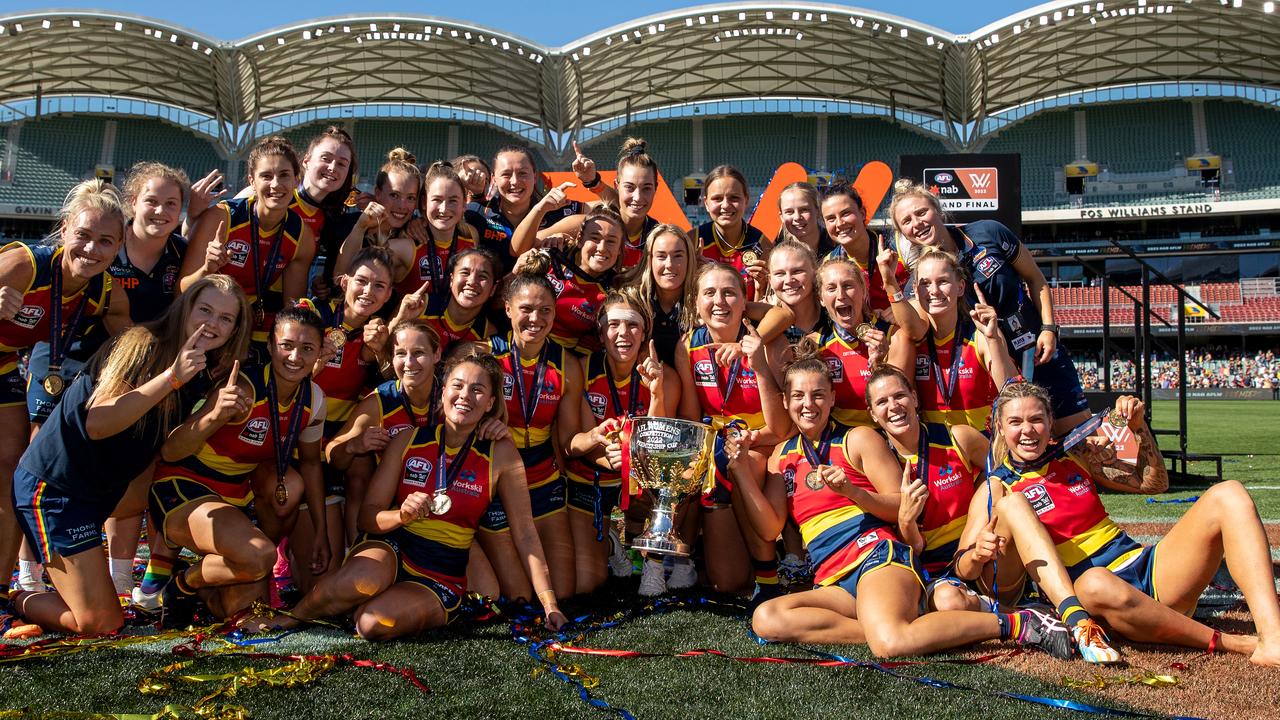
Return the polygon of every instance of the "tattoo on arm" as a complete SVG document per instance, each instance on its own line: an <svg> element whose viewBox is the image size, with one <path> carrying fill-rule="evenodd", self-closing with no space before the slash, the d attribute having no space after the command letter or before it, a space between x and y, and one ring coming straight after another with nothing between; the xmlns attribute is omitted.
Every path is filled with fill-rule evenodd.
<svg viewBox="0 0 1280 720"><path fill-rule="evenodd" d="M1168 475L1151 430L1144 425L1133 434L1138 444L1137 462L1133 465L1118 459L1117 454L1111 443L1100 437L1091 437L1072 452L1086 467L1094 478L1109 488L1124 492L1151 494L1162 492L1168 487Z"/></svg>

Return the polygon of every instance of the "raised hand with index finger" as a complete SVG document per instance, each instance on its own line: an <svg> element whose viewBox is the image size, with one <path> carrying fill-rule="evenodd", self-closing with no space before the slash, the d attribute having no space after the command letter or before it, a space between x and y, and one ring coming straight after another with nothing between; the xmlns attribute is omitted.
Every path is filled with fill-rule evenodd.
<svg viewBox="0 0 1280 720"><path fill-rule="evenodd" d="M879 238L876 264L886 289L899 289L896 274L898 262L898 257L896 252L887 241L885 235L881 234Z"/></svg>
<svg viewBox="0 0 1280 720"><path fill-rule="evenodd" d="M173 378L180 384L186 384L207 366L207 358L205 349L198 347L203 334L207 331L207 324L201 323L181 347L176 358L170 368Z"/></svg>
<svg viewBox="0 0 1280 720"><path fill-rule="evenodd" d="M571 143L575 154L575 158L572 164L572 169L580 181L585 185L591 185L594 181L598 180L598 172L595 162L589 157L584 154L576 140Z"/></svg>
<svg viewBox="0 0 1280 720"><path fill-rule="evenodd" d="M239 387L240 367L239 360L236 360L226 382L219 390L214 402L214 408L212 414L215 420L224 423L236 418L245 416L251 409L252 405L250 399L243 389Z"/></svg>

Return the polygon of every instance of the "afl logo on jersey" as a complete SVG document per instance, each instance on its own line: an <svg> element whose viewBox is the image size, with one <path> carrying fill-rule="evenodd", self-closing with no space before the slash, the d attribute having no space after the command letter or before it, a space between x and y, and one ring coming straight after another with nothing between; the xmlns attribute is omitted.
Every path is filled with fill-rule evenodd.
<svg viewBox="0 0 1280 720"><path fill-rule="evenodd" d="M608 400L602 393L590 392L587 395L587 400L593 414L599 419L603 419L607 411Z"/></svg>
<svg viewBox="0 0 1280 720"><path fill-rule="evenodd" d="M1022 489L1022 492L1038 516L1054 509L1055 505L1052 499L1043 484L1038 483Z"/></svg>
<svg viewBox="0 0 1280 720"><path fill-rule="evenodd" d="M514 378L512 374L504 373L503 378L503 396L506 401L512 399L514 386Z"/></svg>
<svg viewBox="0 0 1280 720"><path fill-rule="evenodd" d="M930 376L930 357L922 355L917 355L916 360L916 380L927 380Z"/></svg>
<svg viewBox="0 0 1280 720"><path fill-rule="evenodd" d="M431 256L424 256L419 260L418 265L419 278L425 281L431 278Z"/></svg>
<svg viewBox="0 0 1280 720"><path fill-rule="evenodd" d="M985 255L975 265L976 272L984 277L989 278L999 269L1000 263L997 257L990 255Z"/></svg>
<svg viewBox="0 0 1280 720"><path fill-rule="evenodd" d="M388 434L392 439L402 432L410 429L414 426L407 424L399 424L387 429Z"/></svg>
<svg viewBox="0 0 1280 720"><path fill-rule="evenodd" d="M838 357L829 356L825 358L828 368L832 383L837 384L844 382L844 367L841 361Z"/></svg>
<svg viewBox="0 0 1280 720"><path fill-rule="evenodd" d="M240 239L233 239L227 243L228 261L229 263L238 267L245 267L250 253L250 248L248 242Z"/></svg>
<svg viewBox="0 0 1280 720"><path fill-rule="evenodd" d="M695 383L703 385L712 384L716 384L715 364L709 359L703 359L695 362L693 367Z"/></svg>
<svg viewBox="0 0 1280 720"><path fill-rule="evenodd" d="M175 291L178 275L178 268L174 266L168 266L162 277L162 289L167 294L171 294Z"/></svg>
<svg viewBox="0 0 1280 720"><path fill-rule="evenodd" d="M424 458L418 457L409 457L405 463L405 471L403 480L404 484L419 487L425 487L431 473L432 465L430 461Z"/></svg>
<svg viewBox="0 0 1280 720"><path fill-rule="evenodd" d="M796 472L794 466L789 466L783 473L786 496L790 497L794 496L796 488L795 483L795 478Z"/></svg>
<svg viewBox="0 0 1280 720"><path fill-rule="evenodd" d="M552 273L548 273L547 278L554 290L555 294L557 297L563 292L565 285L563 281L556 277Z"/></svg>
<svg viewBox="0 0 1280 720"><path fill-rule="evenodd" d="M251 445L258 446L262 446L266 440L269 430L269 422L267 418L258 417L250 420L245 426L239 436L241 440Z"/></svg>
<svg viewBox="0 0 1280 720"><path fill-rule="evenodd" d="M35 327L44 316L46 312L45 308L34 305L23 305L12 319L12 322L22 327L30 329Z"/></svg>

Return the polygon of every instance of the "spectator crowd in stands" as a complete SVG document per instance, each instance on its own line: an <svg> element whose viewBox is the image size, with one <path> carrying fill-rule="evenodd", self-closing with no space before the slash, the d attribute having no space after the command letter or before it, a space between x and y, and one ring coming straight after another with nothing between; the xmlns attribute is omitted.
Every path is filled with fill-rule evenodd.
<svg viewBox="0 0 1280 720"><path fill-rule="evenodd" d="M1187 354L1187 368L1188 388L1262 388L1267 389L1280 387L1280 356L1276 349L1245 351L1217 346L1190 349ZM1075 357L1075 362L1085 390L1100 390L1104 385L1101 360L1096 354ZM1153 362L1152 373L1154 387L1168 389L1178 387L1178 368L1176 359L1161 353ZM1111 359L1111 381L1113 390L1126 391L1136 388L1136 368L1133 359L1125 357Z"/></svg>

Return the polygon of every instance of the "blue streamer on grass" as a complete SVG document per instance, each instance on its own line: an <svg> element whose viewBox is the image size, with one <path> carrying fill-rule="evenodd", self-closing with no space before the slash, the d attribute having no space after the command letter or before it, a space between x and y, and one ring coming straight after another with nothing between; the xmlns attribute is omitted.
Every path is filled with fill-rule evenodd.
<svg viewBox="0 0 1280 720"><path fill-rule="evenodd" d="M1200 499L1199 495L1183 498L1160 499L1153 497L1146 498L1145 502L1148 504L1189 504L1194 503Z"/></svg>

